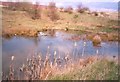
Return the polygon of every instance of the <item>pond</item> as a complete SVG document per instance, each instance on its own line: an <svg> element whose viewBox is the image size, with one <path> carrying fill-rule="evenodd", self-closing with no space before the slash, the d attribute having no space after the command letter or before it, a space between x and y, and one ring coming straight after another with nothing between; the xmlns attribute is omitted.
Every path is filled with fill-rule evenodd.
<svg viewBox="0 0 120 82"><path fill-rule="evenodd" d="M46 33L40 32L40 33L38 37L30 37L32 38L25 37L15 36L9 39L5 38L2 38L3 43L2 44L2 55L3 71L4 73L8 73L9 69L10 62L11 60L11 56L14 56L15 58L14 62L15 68L15 69L19 69L19 68L22 64L26 62L27 58L29 58L36 55L41 55L43 60L45 59L46 55L49 55L52 63L54 55L55 53L56 55L56 57L61 58L66 57L64 56L69 55L74 60L78 60L76 59L82 58L93 55L97 55L104 56L104 55L117 56L118 54L118 42L116 41L112 42L104 41L101 42L101 46L98 47L94 46L93 45L92 41L86 38L84 32L83 34L79 34L71 32L60 31L56 31L51 33L45 32Z"/></svg>

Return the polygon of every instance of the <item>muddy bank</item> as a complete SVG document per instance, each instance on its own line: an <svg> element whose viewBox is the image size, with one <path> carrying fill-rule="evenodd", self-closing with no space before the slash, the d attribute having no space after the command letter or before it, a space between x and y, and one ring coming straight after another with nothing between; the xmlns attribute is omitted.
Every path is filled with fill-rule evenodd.
<svg viewBox="0 0 120 82"><path fill-rule="evenodd" d="M113 33L103 33L105 34L101 33L90 33L92 34L87 34L87 36L86 37L91 40L97 35L101 38L102 41L118 41L119 39L118 40L118 35Z"/></svg>
<svg viewBox="0 0 120 82"><path fill-rule="evenodd" d="M2 34L3 37L9 38L13 36L19 36L32 37L36 37L38 33L38 30L26 28L22 29L24 28L12 28L8 29L3 29Z"/></svg>
<svg viewBox="0 0 120 82"><path fill-rule="evenodd" d="M108 33L104 32L106 33L100 32L96 33L92 31L87 30L73 29L67 29L69 28L61 29L37 29L23 28L10 28L8 29L3 29L2 34L2 36L6 38L10 38L14 36L18 36L31 37L38 37L39 32L47 32L52 35L54 35L54 32L57 30L59 30L72 33L81 34L86 34L86 38L90 40L92 40L93 39L95 35L99 35L102 41L118 41L118 34L116 33ZM79 39L80 39L79 35L77 38L76 36L75 39ZM74 36L73 38L70 39L74 39Z"/></svg>

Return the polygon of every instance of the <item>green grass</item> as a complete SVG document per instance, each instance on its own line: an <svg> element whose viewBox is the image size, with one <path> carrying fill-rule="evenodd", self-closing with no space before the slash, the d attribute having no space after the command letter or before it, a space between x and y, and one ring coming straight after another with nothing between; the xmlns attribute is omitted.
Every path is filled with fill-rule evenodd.
<svg viewBox="0 0 120 82"><path fill-rule="evenodd" d="M116 62L110 61L109 61L105 59L106 60L100 60L91 65L89 65L83 69L82 70L78 68L74 70L73 71L66 74L53 76L54 77L50 76L52 77L48 79L55 80L85 80L83 79L90 80L118 80L118 64L114 63Z"/></svg>

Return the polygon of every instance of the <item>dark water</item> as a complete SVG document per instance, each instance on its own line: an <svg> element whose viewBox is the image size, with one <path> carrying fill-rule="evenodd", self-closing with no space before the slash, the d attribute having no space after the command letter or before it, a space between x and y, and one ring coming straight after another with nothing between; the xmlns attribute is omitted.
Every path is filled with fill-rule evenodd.
<svg viewBox="0 0 120 82"><path fill-rule="evenodd" d="M72 33L68 33L61 31L57 31L51 36L52 35L45 36L41 36L41 35L37 38L31 38L19 37L15 36L10 39L7 39L3 38L2 48L3 54L2 52L3 62L3 72L8 72L9 65L11 60L11 56L15 56L14 64L15 64L17 70L23 63L27 62L26 61L28 57L29 58L34 55L43 54L41 55L43 59L45 58L46 54L50 54L51 60L52 62L53 55L56 50L57 56L57 57L61 57L61 58L68 54L74 59L88 56L95 55L96 55L97 50L98 52L97 54L102 56L103 55L118 55L118 42L103 42L101 43L101 47L94 47L92 43L92 41L86 39L85 41L83 38L86 35L84 34L79 35ZM73 37L74 36L80 36L80 39L76 41L69 38ZM84 42L86 42L86 46L84 48ZM48 50L48 46L50 47ZM84 52L84 54L82 53ZM82 55L83 54L83 57Z"/></svg>

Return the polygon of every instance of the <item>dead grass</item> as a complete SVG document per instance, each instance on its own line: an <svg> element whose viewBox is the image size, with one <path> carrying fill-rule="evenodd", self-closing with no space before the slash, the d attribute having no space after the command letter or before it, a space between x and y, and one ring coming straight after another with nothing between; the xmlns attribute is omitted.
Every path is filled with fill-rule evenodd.
<svg viewBox="0 0 120 82"><path fill-rule="evenodd" d="M94 63L89 64L85 67L82 68L82 69L79 67L78 67L73 70L68 72L68 73L60 75L61 74L56 75L52 77L52 75L50 79L55 80L118 80L118 64L115 63L115 62L107 60L108 59L99 59L101 60L94 61Z"/></svg>
<svg viewBox="0 0 120 82"><path fill-rule="evenodd" d="M118 80L118 62L116 62L116 60L112 58L113 59L109 59L106 57L102 58L97 56L88 56L90 57L80 59L76 61L70 60L73 59L67 56L66 57L68 58L65 58L66 62L65 62L64 66L61 66L58 61L62 60L61 62L65 59L59 59L55 57L55 52L54 55L54 62L50 62L49 56L47 55L44 61L40 55L40 54L29 59L27 58L26 64L25 62L21 67L19 67L20 69L14 71L14 65L13 60L14 62L14 56L11 57L11 62L9 72L9 74L7 78L5 74L3 77L5 81L7 79L10 80ZM15 71L20 71L19 74L19 75L16 75ZM21 75L22 73L22 76L19 76Z"/></svg>
<svg viewBox="0 0 120 82"><path fill-rule="evenodd" d="M118 23L114 20L108 18L92 16L92 15L84 13L85 14L79 13L72 13L72 14L61 12L57 12L60 18L59 20L55 21L51 21L46 15L46 10L42 10L41 17L41 19L37 19L35 20L31 19L31 18L27 12L23 11L13 11L6 9L3 8L2 11L3 12L2 19L3 34L10 34L6 32L9 32L4 30L10 30L15 28L20 29L22 28L23 30L27 28L27 29L34 30L39 31L37 30L48 29L63 29L68 28L68 30L70 29L77 30L75 29L79 30L96 32L100 32L104 30L104 32L108 32L108 30L105 30L105 29L110 27L118 25L116 24ZM77 15L77 18L74 18L75 15ZM111 32L113 32L113 30L109 31ZM105 26L106 28L104 29ZM16 31L18 31L17 29ZM25 32L24 34L26 34ZM75 21L77 22L74 22Z"/></svg>

